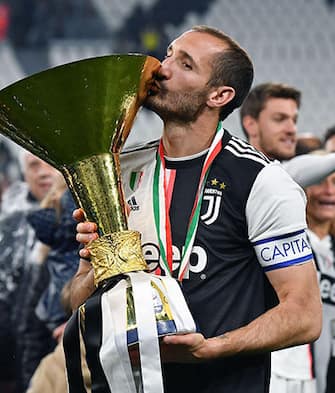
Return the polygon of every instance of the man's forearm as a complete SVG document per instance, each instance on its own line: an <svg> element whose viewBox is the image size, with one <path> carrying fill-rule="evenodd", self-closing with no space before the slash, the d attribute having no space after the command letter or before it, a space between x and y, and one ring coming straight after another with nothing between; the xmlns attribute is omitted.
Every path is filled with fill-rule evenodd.
<svg viewBox="0 0 335 393"><path fill-rule="evenodd" d="M318 305L304 308L297 304L281 304L268 311L247 325L238 329L226 333L221 336L214 339L218 344L217 353L217 357L239 354L266 352L314 341L320 333L320 324L316 322L319 316Z"/></svg>
<svg viewBox="0 0 335 393"><path fill-rule="evenodd" d="M76 274L73 279L71 286L71 305L73 310L78 308L82 304L83 304L88 297L93 293L95 289L94 282L94 273L93 269L88 261L85 261L81 259L80 266Z"/></svg>

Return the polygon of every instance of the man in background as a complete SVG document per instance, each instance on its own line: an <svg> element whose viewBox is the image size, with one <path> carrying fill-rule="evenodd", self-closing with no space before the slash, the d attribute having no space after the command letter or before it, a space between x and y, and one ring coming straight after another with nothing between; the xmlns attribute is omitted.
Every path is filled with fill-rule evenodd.
<svg viewBox="0 0 335 393"><path fill-rule="evenodd" d="M321 393L334 392L334 387L335 375L331 368L335 358L335 300L333 294L335 283L335 239L332 231L335 218L335 171L320 183L306 188L306 193L308 198L307 209L308 236L314 253L314 259L317 267L320 285L320 289L323 306L323 325L321 334L318 340L313 343L313 357L315 357L315 372L317 384L317 392Z"/></svg>
<svg viewBox="0 0 335 393"><path fill-rule="evenodd" d="M48 192L58 172L52 167L29 152L22 151L19 157L20 165L25 181L15 183L7 189L3 196L2 207L0 218L0 246L2 251L2 257L0 263L0 337L1 343L0 392L5 393L19 393L24 391L26 384L22 369L21 356L23 348L22 332L25 324L26 312L22 306L32 278L32 268L37 244L34 231L30 226L26 218L28 211L35 208ZM39 348L44 352L49 348Z"/></svg>
<svg viewBox="0 0 335 393"><path fill-rule="evenodd" d="M1 207L1 203L2 195L9 186L20 178L20 171L17 159L17 156L10 142L5 138L0 136L0 209Z"/></svg>
<svg viewBox="0 0 335 393"><path fill-rule="evenodd" d="M281 161L286 170L299 185L304 188L319 182L334 171L335 167L335 154L331 154L326 156L321 156L305 154L296 156L297 137L297 123L301 101L301 92L295 87L280 83L269 83L258 84L250 92L243 104L240 111L240 118L243 131L249 143L268 157L273 160L277 160Z"/></svg>
<svg viewBox="0 0 335 393"><path fill-rule="evenodd" d="M252 89L242 106L240 112L242 127L245 134L250 144L260 151L264 152L270 159L276 159L281 161L291 159L295 154L297 139L297 122L301 99L301 95L300 91L288 85L271 83L265 83L259 85Z"/></svg>

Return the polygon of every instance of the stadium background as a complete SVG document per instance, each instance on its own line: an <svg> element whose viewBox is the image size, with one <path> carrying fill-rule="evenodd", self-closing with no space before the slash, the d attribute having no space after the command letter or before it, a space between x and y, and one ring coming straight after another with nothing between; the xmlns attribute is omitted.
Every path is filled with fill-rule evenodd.
<svg viewBox="0 0 335 393"><path fill-rule="evenodd" d="M255 65L255 84L268 81L278 81L292 84L303 91L302 106L298 123L299 132L309 132L322 136L327 128L335 124L334 104L335 100L335 5L333 0L182 0L84 0L0 0L0 88L31 74L53 66L84 58L114 53L140 52L153 55L161 59L164 55L166 46L175 36L195 24L206 24L218 27L234 37L250 53ZM159 137L161 130L161 122L154 114L142 110L137 118L129 143ZM243 137L238 114L236 110L225 123L227 129L239 136Z"/></svg>

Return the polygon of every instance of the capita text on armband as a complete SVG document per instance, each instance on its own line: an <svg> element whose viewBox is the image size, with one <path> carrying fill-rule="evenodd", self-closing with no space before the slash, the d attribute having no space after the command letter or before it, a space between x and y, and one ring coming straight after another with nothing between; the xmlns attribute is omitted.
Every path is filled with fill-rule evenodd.
<svg viewBox="0 0 335 393"><path fill-rule="evenodd" d="M283 235L268 238L257 241L253 243L254 248L259 261L265 271L268 271L277 269L306 262L313 258L312 250L307 238L305 230L300 230L295 232Z"/></svg>

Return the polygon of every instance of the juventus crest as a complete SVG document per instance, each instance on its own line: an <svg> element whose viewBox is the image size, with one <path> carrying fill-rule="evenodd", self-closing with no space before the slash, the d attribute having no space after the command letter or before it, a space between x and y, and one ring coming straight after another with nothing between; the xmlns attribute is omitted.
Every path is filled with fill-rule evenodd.
<svg viewBox="0 0 335 393"><path fill-rule="evenodd" d="M200 217L203 223L210 225L215 222L218 217L220 209L221 202L223 194L223 190L226 188L226 184L223 182L221 182L216 178L211 180L207 183L211 186L205 188L203 198L203 206L207 201L207 209L205 213Z"/></svg>

